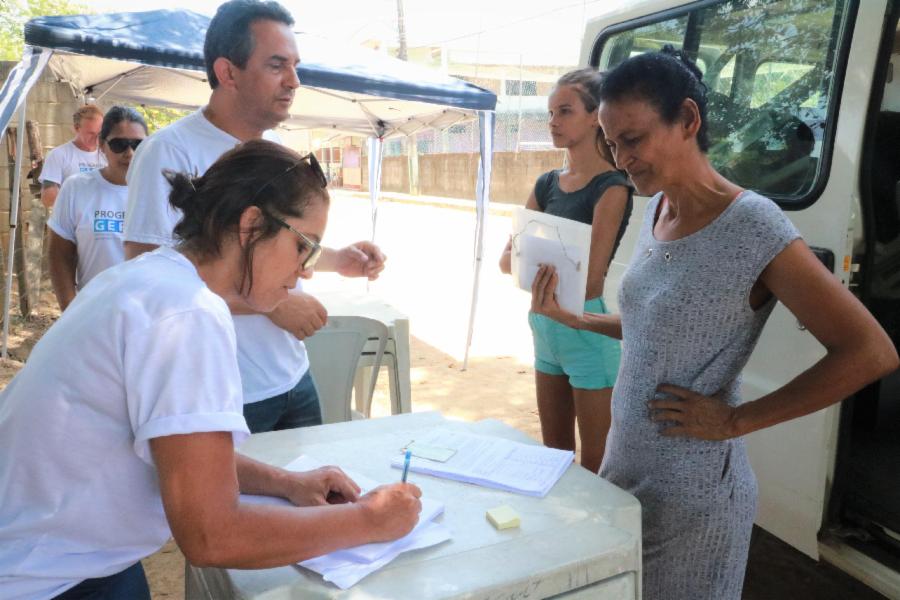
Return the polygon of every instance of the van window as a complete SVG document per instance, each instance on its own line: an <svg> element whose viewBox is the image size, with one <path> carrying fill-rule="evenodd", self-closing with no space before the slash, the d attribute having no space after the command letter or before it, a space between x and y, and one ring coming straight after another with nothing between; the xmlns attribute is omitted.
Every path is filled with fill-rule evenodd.
<svg viewBox="0 0 900 600"><path fill-rule="evenodd" d="M813 65L771 61L767 61L757 66L753 81L750 104L751 108L758 108L772 102L777 95L796 83L805 76L814 68Z"/></svg>
<svg viewBox="0 0 900 600"><path fill-rule="evenodd" d="M826 124L833 109L835 78L848 0L728 0L681 12L672 11L613 28L599 39L594 53L600 70L606 70L637 54L659 50L667 43L683 50L697 62L708 88L709 157L716 168L732 181L778 200L786 208L808 205L819 180L827 171L831 133Z"/></svg>

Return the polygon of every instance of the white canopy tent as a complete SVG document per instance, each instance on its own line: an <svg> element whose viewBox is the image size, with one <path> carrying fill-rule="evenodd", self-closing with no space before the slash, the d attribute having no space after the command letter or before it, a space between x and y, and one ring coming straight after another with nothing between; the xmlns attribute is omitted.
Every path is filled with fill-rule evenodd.
<svg viewBox="0 0 900 600"><path fill-rule="evenodd" d="M481 259L483 226L489 200L494 94L469 83L362 48L337 46L311 34L296 34L301 63L297 69L301 83L286 127L293 129L326 129L369 137L369 183L372 212L372 234L374 238L381 179L382 140L394 136L409 135L426 128L442 128L479 117L481 146L476 201L476 233L472 300L466 348L466 363L473 330ZM47 67L58 79L69 83L75 96L115 102L194 109L206 103L209 93L201 47L210 18L187 10L158 10L149 12L40 17L27 22L23 57L0 91L0 138L17 110L19 117L17 161L21 161L27 93ZM8 315L12 280L13 243L17 222L19 181L15 182L10 208L10 234L4 315ZM7 356L8 318L4 318L2 356ZM17 163L16 178L22 168Z"/></svg>

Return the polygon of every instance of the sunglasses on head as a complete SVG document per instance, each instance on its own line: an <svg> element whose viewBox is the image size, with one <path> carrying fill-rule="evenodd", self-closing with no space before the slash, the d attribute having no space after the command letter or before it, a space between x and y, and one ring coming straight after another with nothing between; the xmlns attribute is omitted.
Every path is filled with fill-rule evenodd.
<svg viewBox="0 0 900 600"><path fill-rule="evenodd" d="M327 187L327 179L319 163L313 154L309 153L283 171L266 182L258 189L251 200L251 204L256 204L256 200L262 192L282 177L293 170L306 161L309 165L313 174L316 178L318 183L323 189Z"/></svg>
<svg viewBox="0 0 900 600"><path fill-rule="evenodd" d="M126 151L129 147L133 150L136 150L139 145L142 141L142 139L126 138L113 138L106 141L111 151L118 154Z"/></svg>

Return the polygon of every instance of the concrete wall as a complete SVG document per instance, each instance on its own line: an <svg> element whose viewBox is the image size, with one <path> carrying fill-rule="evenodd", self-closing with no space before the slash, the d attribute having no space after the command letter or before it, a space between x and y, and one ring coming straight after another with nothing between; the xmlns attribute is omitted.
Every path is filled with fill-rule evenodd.
<svg viewBox="0 0 900 600"><path fill-rule="evenodd" d="M27 100L26 119L37 122L44 156L54 147L71 139L73 135L72 124L72 115L81 103L74 96L68 84L57 82L49 70L45 70L40 79L32 89ZM8 142L4 134L0 152L0 233L5 240L9 222L9 171L7 147ZM16 62L0 62L0 81L5 81ZM20 221L24 223L31 205L30 199L21 197ZM22 177L23 185L28 183L25 177L31 166L26 159L23 163ZM18 114L10 123L11 127L18 127ZM24 151L27 159L29 151L26 139Z"/></svg>
<svg viewBox="0 0 900 600"><path fill-rule="evenodd" d="M397 192L408 193L409 189L409 176L408 159L404 154L403 156L392 156L383 158L382 167L382 190ZM368 190L368 166L363 167L363 181L364 189ZM367 161L363 162L367 165Z"/></svg>
<svg viewBox="0 0 900 600"><path fill-rule="evenodd" d="M533 189L536 178L541 174L552 169L562 167L564 152L554 150L533 152L500 152L493 155L491 198L493 202L524 205ZM424 195L468 199L475 199L478 156L473 154L431 154L418 156L419 194ZM408 160L406 156L393 156L384 158L382 169L382 190L388 192L410 193ZM367 172L363 172L363 188L368 189Z"/></svg>
<svg viewBox="0 0 900 600"><path fill-rule="evenodd" d="M493 159L491 194L492 201L520 205L524 205L533 190L535 182L538 176L550 170L562 167L564 160L564 151L556 150L549 151L521 152L516 153L512 152L495 153Z"/></svg>
<svg viewBox="0 0 900 600"><path fill-rule="evenodd" d="M474 199L478 158L475 154L432 154L419 156L419 190L421 195Z"/></svg>

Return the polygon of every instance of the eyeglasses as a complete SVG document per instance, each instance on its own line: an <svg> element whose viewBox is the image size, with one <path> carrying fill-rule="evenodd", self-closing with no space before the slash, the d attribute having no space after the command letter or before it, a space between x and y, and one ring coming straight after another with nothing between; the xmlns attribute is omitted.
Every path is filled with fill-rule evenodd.
<svg viewBox="0 0 900 600"><path fill-rule="evenodd" d="M142 141L142 139L128 138L113 138L106 141L111 151L117 154L125 152L129 147L135 151Z"/></svg>
<svg viewBox="0 0 900 600"><path fill-rule="evenodd" d="M304 249L308 248L310 252L301 265L302 270L312 269L322 255L322 248L320 244L294 228L282 219L276 217L259 206L256 202L261 193L280 178L296 168L305 161L309 164L313 174L317 179L321 188L327 188L327 179L319 163L313 154L309 153L261 186L256 192L251 200L251 205L257 206L263 214L289 230L299 237L303 245L297 251L302 255Z"/></svg>
<svg viewBox="0 0 900 600"><path fill-rule="evenodd" d="M251 200L251 204L255 205L257 199L263 191L279 179L299 166L305 161L309 164L313 174L317 179L320 186L323 189L327 187L327 179L319 163L313 154L309 153L301 158L295 163L262 185L256 192Z"/></svg>
<svg viewBox="0 0 900 600"><path fill-rule="evenodd" d="M321 245L293 227L285 221L268 213L260 208L264 215L265 215L292 232L300 239L302 245L298 247L298 253L302 256L304 249L309 249L309 254L300 265L302 270L312 269L321 257L323 249Z"/></svg>

